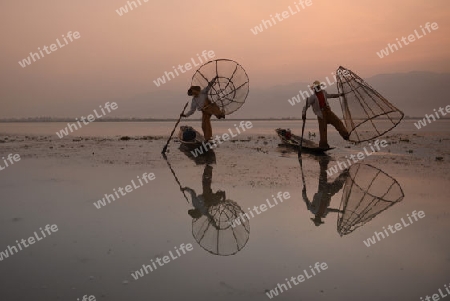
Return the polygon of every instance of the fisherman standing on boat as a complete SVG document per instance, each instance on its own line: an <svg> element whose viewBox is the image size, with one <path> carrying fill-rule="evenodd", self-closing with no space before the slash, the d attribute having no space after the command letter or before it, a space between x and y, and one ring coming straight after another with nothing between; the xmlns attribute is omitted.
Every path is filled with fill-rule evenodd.
<svg viewBox="0 0 450 301"><path fill-rule="evenodd" d="M193 218L197 219L204 215L209 218L214 219L209 212L209 207L216 205L222 201L226 200L226 195L224 191L219 190L214 194L211 187L212 181L212 174L213 168L208 163L204 169L202 180L202 186L203 190L201 195L197 195L197 193L192 188L186 187L179 189L182 191L187 191L191 195L192 203L194 209L188 210L188 214Z"/></svg>
<svg viewBox="0 0 450 301"><path fill-rule="evenodd" d="M221 110L217 104L211 102L208 98L208 93L211 88L214 84L218 77L216 76L210 81L206 87L202 91L200 86L191 86L187 93L189 96L193 96L190 109L187 113L179 115L182 117L188 117L193 114L195 110L202 111L202 128L205 140L207 141L211 139L212 135L211 116L215 115L218 119L225 118L225 114Z"/></svg>
<svg viewBox="0 0 450 301"><path fill-rule="evenodd" d="M324 90L322 90L321 83L317 80L313 83L312 88L314 92L311 96L309 96L303 109L302 118L305 122L306 118L306 113L309 106L312 106L314 112L317 116L319 127L320 138L319 147L326 149L331 148L328 144L327 137L327 125L330 124L334 126L339 133L343 137L344 141L349 139L349 134L346 128L342 122L331 110L329 104L327 100L329 98L337 98L343 95L335 94L329 94Z"/></svg>
<svg viewBox="0 0 450 301"><path fill-rule="evenodd" d="M306 189L305 185L302 191L302 196L307 208L315 217L310 219L317 227L324 223L321 218L325 218L331 211L336 213L343 212L338 209L330 208L331 198L342 189L344 184L349 176L348 169L344 170L333 182L329 183L327 177L327 173L328 165L330 160L328 156L323 156L318 158L320 168L318 189L317 193L314 194L312 203L309 199L306 193Z"/></svg>

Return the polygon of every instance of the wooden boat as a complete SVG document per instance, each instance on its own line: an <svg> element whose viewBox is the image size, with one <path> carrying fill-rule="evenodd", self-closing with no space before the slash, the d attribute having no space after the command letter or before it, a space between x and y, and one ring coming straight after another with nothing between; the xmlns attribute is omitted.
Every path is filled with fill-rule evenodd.
<svg viewBox="0 0 450 301"><path fill-rule="evenodd" d="M193 128L192 127L183 125L184 126L180 126L180 130L178 134L178 138L182 145L190 149L194 149L198 147L202 146L202 144L205 140L202 134L201 134ZM186 139L186 136L190 136L185 134L188 132L192 133L192 138L190 139Z"/></svg>
<svg viewBox="0 0 450 301"><path fill-rule="evenodd" d="M300 145L301 137L293 134L288 130L279 128L275 130L284 145L298 149ZM302 148L302 152L306 152L316 154L322 154L327 151L330 150L334 149L334 147L330 148L320 148L318 144L310 140L303 138Z"/></svg>

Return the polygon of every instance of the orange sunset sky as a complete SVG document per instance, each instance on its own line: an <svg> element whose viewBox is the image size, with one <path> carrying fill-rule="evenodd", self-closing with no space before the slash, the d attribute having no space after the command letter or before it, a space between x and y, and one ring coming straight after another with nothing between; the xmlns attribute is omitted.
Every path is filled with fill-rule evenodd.
<svg viewBox="0 0 450 301"><path fill-rule="evenodd" d="M450 72L450 0L421 1L417 0L340 0L312 0L312 5L256 35L249 30L260 24L262 20L295 6L294 1L284 0L207 1L141 0L142 5L120 17L116 10L128 3L124 0L70 1L53 0L27 1L4 1L0 3L2 47L0 93L1 117L48 115L70 116L66 110L80 104L97 103L99 99L119 99L163 89L184 93L195 70L183 74L161 87L156 87L152 82L175 65L187 63L203 50L213 50L218 58L232 58L244 67L249 75L252 88L311 81L327 77L340 65L348 67L364 78L378 74L417 71ZM382 59L375 54L397 39L412 33L428 22L436 22L440 28ZM80 38L24 68L17 63L44 45L48 46L69 31L79 31Z"/></svg>

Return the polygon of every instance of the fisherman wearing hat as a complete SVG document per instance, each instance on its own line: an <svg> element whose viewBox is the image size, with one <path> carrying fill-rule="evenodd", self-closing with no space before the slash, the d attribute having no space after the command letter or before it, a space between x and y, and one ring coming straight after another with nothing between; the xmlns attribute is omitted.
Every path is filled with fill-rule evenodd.
<svg viewBox="0 0 450 301"><path fill-rule="evenodd" d="M187 191L191 195L192 203L194 209L188 210L188 213L192 218L197 219L204 215L211 219L213 219L209 211L209 208L218 204L226 199L226 195L224 191L219 190L214 193L211 188L212 180L212 175L213 167L207 164L204 169L202 180L202 184L203 194L199 195L192 189L188 187L183 187L179 189L182 191Z"/></svg>
<svg viewBox="0 0 450 301"><path fill-rule="evenodd" d="M211 116L215 115L218 119L225 118L225 114L221 110L217 104L211 102L208 98L208 93L211 88L214 84L218 77L217 76L211 80L206 87L202 91L200 86L191 86L187 92L188 96L193 96L190 110L185 114L180 114L181 117L187 117L193 114L197 110L202 111L202 128L205 140L207 141L211 139L212 135Z"/></svg>
<svg viewBox="0 0 450 301"><path fill-rule="evenodd" d="M310 96L309 96L303 109L302 118L304 120L306 120L306 113L309 106L312 106L314 112L317 116L318 121L319 125L319 130L320 136L319 147L326 149L330 148L328 144L327 137L327 125L330 124L334 126L339 133L343 137L344 141L349 139L349 133L342 122L331 110L327 98L337 98L343 95L335 94L329 94L324 90L322 90L322 86L320 82L316 80L312 86L312 90L315 92Z"/></svg>
<svg viewBox="0 0 450 301"><path fill-rule="evenodd" d="M330 160L328 156L322 156L317 158L319 162L320 169L319 178L318 192L314 194L312 203L309 199L306 192L306 187L303 188L302 192L302 196L308 210L313 214L314 214L314 218L310 218L313 223L318 226L325 223L321 220L324 218L331 212L338 213L343 211L335 208L330 208L331 198L341 190L349 175L348 169L344 170L334 181L329 183L327 179L327 173L328 165Z"/></svg>

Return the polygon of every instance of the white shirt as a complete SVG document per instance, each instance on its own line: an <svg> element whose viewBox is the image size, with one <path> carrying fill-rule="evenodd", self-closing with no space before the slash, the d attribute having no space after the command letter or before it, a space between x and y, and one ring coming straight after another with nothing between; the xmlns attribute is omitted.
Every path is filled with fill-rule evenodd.
<svg viewBox="0 0 450 301"><path fill-rule="evenodd" d="M208 216L209 215L208 208L205 203L205 199L204 199L203 195L201 195L197 196L196 192L194 190L187 187L186 186L186 190L190 193L192 201L192 205L198 210L202 213L202 215Z"/></svg>
<svg viewBox="0 0 450 301"><path fill-rule="evenodd" d="M303 109L303 115L306 114L307 109L312 105L313 111L318 117L322 119L323 117L322 111L321 111L318 98L315 94L315 93L310 96L309 96ZM329 94L324 90L322 90L324 95L325 101L326 106L330 106L327 100L329 98L338 98L340 94Z"/></svg>
<svg viewBox="0 0 450 301"><path fill-rule="evenodd" d="M203 108L205 104L205 102L208 96L208 93L212 85L209 85L201 91L199 95L192 98L192 100L190 110L184 115L187 117L191 115L195 112L195 110L201 111Z"/></svg>

